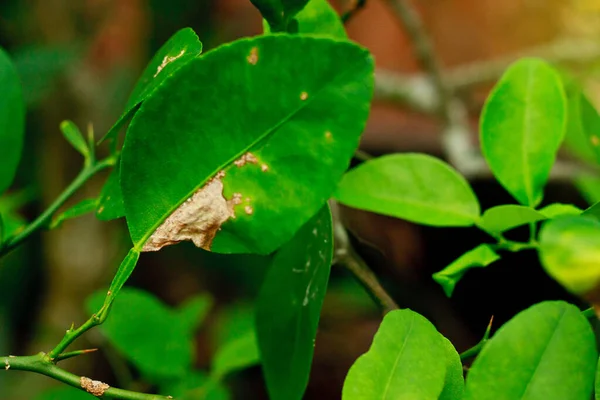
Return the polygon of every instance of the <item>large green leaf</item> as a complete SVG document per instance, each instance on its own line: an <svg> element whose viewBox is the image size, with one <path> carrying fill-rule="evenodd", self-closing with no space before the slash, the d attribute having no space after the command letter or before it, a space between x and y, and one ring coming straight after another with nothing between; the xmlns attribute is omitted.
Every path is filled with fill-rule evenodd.
<svg viewBox="0 0 600 400"><path fill-rule="evenodd" d="M470 226L479 220L480 207L478 201L466 180L447 164L433 157L422 154L396 154L381 157L364 163L345 174L334 195L339 202L345 205L432 226Z"/></svg>
<svg viewBox="0 0 600 400"><path fill-rule="evenodd" d="M335 38L343 39L347 38L346 32L339 16L327 0L310 0L303 10L296 15L295 20L297 24L297 29L295 33L327 36ZM264 33L270 33L271 29L267 21L263 20Z"/></svg>
<svg viewBox="0 0 600 400"><path fill-rule="evenodd" d="M0 195L12 184L21 156L23 144L25 117L25 110L21 86L18 74L13 64L7 54L0 47L0 158Z"/></svg>
<svg viewBox="0 0 600 400"><path fill-rule="evenodd" d="M539 59L523 59L510 66L492 92L485 104L481 118L481 143L483 153L495 177L520 203L535 207L543 198L543 191L565 131L566 117L566 100L560 77L549 65Z"/></svg>
<svg viewBox="0 0 600 400"><path fill-rule="evenodd" d="M193 345L192 341L193 333L189 328L194 325L190 320L195 317L189 313L180 314L174 310L168 308L150 293L138 289L124 288L114 302L110 313L104 324L99 328L124 357L134 364L142 373L150 377L173 378L183 375L192 366ZM88 299L87 306L89 313L97 311L104 304L105 292L97 292ZM203 309L196 308L198 313L197 318L202 318Z"/></svg>
<svg viewBox="0 0 600 400"><path fill-rule="evenodd" d="M185 65L146 100L130 125L123 150L121 164L121 184L128 226L136 249L156 250L164 245L191 239L200 247L223 253L270 253L287 241L322 205L331 194L348 165L366 121L373 88L373 60L367 51L349 42L295 35L269 35L239 41L223 46Z"/></svg>
<svg viewBox="0 0 600 400"><path fill-rule="evenodd" d="M398 310L390 312L385 316L369 350L356 361L349 371L344 383L342 400L363 400L367 399L390 400L438 400L444 388L446 372L446 354L443 338L429 321L420 315L410 310Z"/></svg>
<svg viewBox="0 0 600 400"><path fill-rule="evenodd" d="M456 285L468 270L477 267L485 267L494 262L500 258L489 245L482 244L465 253L442 270L432 275L434 280L441 285L446 295L450 298Z"/></svg>
<svg viewBox="0 0 600 400"><path fill-rule="evenodd" d="M494 235L496 235L519 226L546 219L546 216L532 208L518 205L500 205L489 209L484 212L478 226L482 229Z"/></svg>
<svg viewBox="0 0 600 400"><path fill-rule="evenodd" d="M313 354L314 343L322 305L327 288L333 249L331 214L328 206L324 206L317 214L300 229L292 239L278 250L261 289L256 306L256 329L263 370L271 400L288 400L301 399L308 381Z"/></svg>
<svg viewBox="0 0 600 400"><path fill-rule="evenodd" d="M443 336L443 341L446 357L446 371L444 388L438 400L462 400L464 393L464 388L465 384L463 374L463 366L461 362L460 356L457 352L453 344Z"/></svg>
<svg viewBox="0 0 600 400"><path fill-rule="evenodd" d="M563 286L573 293L582 295L597 287L600 283L600 221L592 217L578 216L561 217L547 222L541 228L539 254L541 262L546 272Z"/></svg>
<svg viewBox="0 0 600 400"><path fill-rule="evenodd" d="M157 88L170 77L174 75L177 70L191 60L198 57L202 50L202 45L194 31L190 28L184 28L175 33L154 55L138 80L129 98L125 107L125 111L101 141L114 139L123 125L135 112L140 104L145 100L150 97Z"/></svg>
<svg viewBox="0 0 600 400"><path fill-rule="evenodd" d="M589 323L576 307L563 302L545 302L536 305L520 313L502 327L497 332L486 344L469 371L466 383L465 400L513 400L517 399L530 400L589 400L593 389L595 369L598 355L596 349L594 335Z"/></svg>

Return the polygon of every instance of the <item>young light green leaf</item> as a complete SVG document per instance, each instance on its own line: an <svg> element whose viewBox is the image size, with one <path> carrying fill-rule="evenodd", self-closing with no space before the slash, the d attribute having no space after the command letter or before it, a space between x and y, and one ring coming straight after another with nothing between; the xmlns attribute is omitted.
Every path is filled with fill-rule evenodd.
<svg viewBox="0 0 600 400"><path fill-rule="evenodd" d="M211 308L213 303L213 300L211 296L207 294L203 294L192 297L179 306L177 312L182 324L186 329L191 334L197 330L199 326L203 323Z"/></svg>
<svg viewBox="0 0 600 400"><path fill-rule="evenodd" d="M140 255L139 252L132 248L121 263L112 281L105 298L104 305L105 309L108 309L134 270Z"/></svg>
<svg viewBox="0 0 600 400"><path fill-rule="evenodd" d="M346 39L347 37L344 27L340 18L336 12L327 0L310 0L306 6L296 15L295 20L297 23L297 32L293 33L327 36L340 39ZM263 19L263 27L265 34L271 33L270 27L267 21Z"/></svg>
<svg viewBox="0 0 600 400"><path fill-rule="evenodd" d="M465 384L463 374L463 366L461 362L460 356L457 352L453 344L449 340L442 336L446 358L446 372L444 388L438 400L463 400L464 388Z"/></svg>
<svg viewBox="0 0 600 400"><path fill-rule="evenodd" d="M125 107L125 111L117 121L100 141L109 140L114 140L120 129L132 116L144 100L148 99L157 88L170 77L174 75L179 68L199 56L202 50L202 44L199 40L195 32L190 28L184 28L175 33L154 55L138 80L129 98Z"/></svg>
<svg viewBox="0 0 600 400"><path fill-rule="evenodd" d="M507 191L522 204L534 207L542 200L544 188L565 132L566 116L566 102L564 92L560 78L553 68L539 59L523 59L510 66L496 86L487 100L481 116L481 143L483 153L494 175Z"/></svg>
<svg viewBox="0 0 600 400"><path fill-rule="evenodd" d="M397 400L438 400L445 386L446 362L443 338L429 321L413 311L407 309L392 311L386 314L368 352L359 357L349 371L343 386L342 400L362 400L366 399Z"/></svg>
<svg viewBox="0 0 600 400"><path fill-rule="evenodd" d="M144 251L152 251L183 240L193 240L196 245L220 253L254 253L269 254L286 242L327 200L348 165L366 122L373 86L373 59L367 51L352 43L297 35L268 35L239 41L220 47L185 65L144 103L130 125L123 150L121 164L121 184L128 226L135 248ZM237 93L223 102L224 93Z"/></svg>
<svg viewBox="0 0 600 400"><path fill-rule="evenodd" d="M532 208L518 205L499 205L491 208L485 211L478 225L483 230L493 235L497 235L514 228L534 222L540 221L546 219L546 216Z"/></svg>
<svg viewBox="0 0 600 400"><path fill-rule="evenodd" d="M596 150L593 145L592 138L599 130L600 117L584 93L580 83L569 77L563 77L568 109L567 110L567 125L564 143L567 150L584 161L593 163L596 162Z"/></svg>
<svg viewBox="0 0 600 400"><path fill-rule="evenodd" d="M1 47L0 50L0 94L0 137L0 195L12 184L21 156L24 137L25 109L20 81L16 70L9 57Z"/></svg>
<svg viewBox="0 0 600 400"><path fill-rule="evenodd" d="M600 202L597 202L593 204L588 208L581 213L582 215L587 216L593 217L599 220L600 220Z"/></svg>
<svg viewBox="0 0 600 400"><path fill-rule="evenodd" d="M598 357L593 333L589 323L576 307L566 303L557 301L540 303L520 313L502 327L497 332L486 344L469 371L466 382L465 400L512 400L517 399L542 400L589 399L592 394L596 364Z"/></svg>
<svg viewBox="0 0 600 400"><path fill-rule="evenodd" d="M193 348L192 334L189 330L189 324L183 322L176 312L168 308L150 293L135 288L124 288L114 302L110 313L106 321L99 328L122 355L136 366L145 376L161 378L175 378L183 375L191 368ZM102 306L105 294L97 291L87 302L88 311L92 313Z"/></svg>
<svg viewBox="0 0 600 400"><path fill-rule="evenodd" d="M592 204L596 203L600 201L600 179L594 175L585 173L583 173L577 176L576 176L573 183L574 183L576 187L588 204Z"/></svg>
<svg viewBox="0 0 600 400"><path fill-rule="evenodd" d="M260 362L260 357L255 330L250 330L243 335L228 342L218 349L212 361L211 376L218 381L222 380L227 374L256 365Z"/></svg>
<svg viewBox="0 0 600 400"><path fill-rule="evenodd" d="M119 160L112 171L103 187L99 197L96 213L96 216L99 220L106 221L123 217L125 213L120 183L120 160Z"/></svg>
<svg viewBox="0 0 600 400"><path fill-rule="evenodd" d="M87 160L90 154L87 142L84 138L78 127L71 121L65 120L60 125L60 129L63 135L68 142Z"/></svg>
<svg viewBox="0 0 600 400"><path fill-rule="evenodd" d="M592 217L578 216L569 216L548 221L542 226L539 239L540 243L539 254L542 265L548 274L571 292L578 295L583 295L596 288L600 281L600 221Z"/></svg>
<svg viewBox="0 0 600 400"><path fill-rule="evenodd" d="M97 204L97 199L93 198L91 199L85 199L74 205L66 210L60 214L56 215L52 220L49 226L49 229L55 229L61 226L64 221L71 219L77 218L89 213L93 212L96 208Z"/></svg>
<svg viewBox="0 0 600 400"><path fill-rule="evenodd" d="M450 298L456 285L468 270L477 267L485 267L498 260L501 257L488 245L482 244L465 253L449 265L442 270L434 274L433 275L433 279L442 286L445 293Z"/></svg>
<svg viewBox="0 0 600 400"><path fill-rule="evenodd" d="M573 205L569 204L553 203L539 210L539 213L543 214L546 218L551 219L561 216L576 215L580 215L583 211L577 207Z"/></svg>
<svg viewBox="0 0 600 400"><path fill-rule="evenodd" d="M256 330L264 375L271 400L288 400L301 399L307 386L313 355L314 345L321 309L328 284L333 248L331 217L330 208L326 205L300 229L292 239L278 250L261 289L256 305Z"/></svg>
<svg viewBox="0 0 600 400"><path fill-rule="evenodd" d="M368 161L345 174L334 195L339 202L348 206L408 220L417 223L435 226L471 226L479 219L480 207L476 197L466 180L448 165L440 160L425 154L393 154Z"/></svg>

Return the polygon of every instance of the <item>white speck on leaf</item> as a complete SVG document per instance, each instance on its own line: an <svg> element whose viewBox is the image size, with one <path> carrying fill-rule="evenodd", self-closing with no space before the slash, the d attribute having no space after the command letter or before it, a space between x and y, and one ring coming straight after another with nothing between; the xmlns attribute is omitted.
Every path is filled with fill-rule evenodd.
<svg viewBox="0 0 600 400"><path fill-rule="evenodd" d="M256 65L256 64L258 60L258 49L257 47L253 47L250 51L249 55L247 57L247 61L252 65Z"/></svg>
<svg viewBox="0 0 600 400"><path fill-rule="evenodd" d="M308 93L306 92L302 92L300 95L300 99L304 101L305 100L308 98Z"/></svg>
<svg viewBox="0 0 600 400"><path fill-rule="evenodd" d="M249 215L253 214L253 208L251 206L247 205L244 209L245 213Z"/></svg>
<svg viewBox="0 0 600 400"><path fill-rule="evenodd" d="M228 201L223 197L223 184L221 180L225 174L221 171L193 194L190 199L179 206L156 230L144 245L142 251L158 251L163 247L183 241L190 240L198 247L209 250L215 235L225 221L234 217L233 204L236 200Z"/></svg>
<svg viewBox="0 0 600 400"><path fill-rule="evenodd" d="M185 49L182 49L180 53L174 56L170 56L168 55L164 57L162 62L158 67L156 72L154 75L155 78L169 63L174 61L179 58L185 54Z"/></svg>
<svg viewBox="0 0 600 400"><path fill-rule="evenodd" d="M263 164L261 166L261 171L264 172L268 171L269 167L267 166L269 165Z"/></svg>

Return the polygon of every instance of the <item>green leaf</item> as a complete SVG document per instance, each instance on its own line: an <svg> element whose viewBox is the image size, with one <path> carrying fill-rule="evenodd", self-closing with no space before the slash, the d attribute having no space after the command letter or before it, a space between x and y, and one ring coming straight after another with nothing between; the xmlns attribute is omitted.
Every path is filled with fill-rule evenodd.
<svg viewBox="0 0 600 400"><path fill-rule="evenodd" d="M0 94L0 137L0 195L12 184L21 156L24 137L25 113L25 109L20 81L16 70L9 57L1 47L0 50Z"/></svg>
<svg viewBox="0 0 600 400"><path fill-rule="evenodd" d="M465 400L512 400L516 399L539 400L588 400L592 393L595 369L598 356L593 333L589 323L576 307L563 302L545 302L536 305L520 313L502 327L497 332L486 344L469 371L466 382Z"/></svg>
<svg viewBox="0 0 600 400"><path fill-rule="evenodd" d="M331 217L329 208L326 204L316 215L301 228L291 240L279 249L267 274L256 303L256 329L264 375L271 400L288 400L301 399L307 385L313 356L314 343L321 310L327 287L329 277L333 248Z"/></svg>
<svg viewBox="0 0 600 400"><path fill-rule="evenodd" d="M226 387L211 379L207 374L202 371L193 370L195 371L189 371L184 375L173 380L162 383L160 392L165 395L171 396L179 400L230 400L231 396Z"/></svg>
<svg viewBox="0 0 600 400"><path fill-rule="evenodd" d="M539 210L539 213L543 214L546 218L551 219L561 216L574 215L580 215L583 211L576 206L569 204L553 203Z"/></svg>
<svg viewBox="0 0 600 400"><path fill-rule="evenodd" d="M252 4L258 9L263 17L270 24L270 29L274 32L280 32L291 31L290 23L295 15L303 9L310 0L251 0Z"/></svg>
<svg viewBox="0 0 600 400"><path fill-rule="evenodd" d="M446 372L444 388L438 400L462 400L464 393L464 388L465 384L463 374L463 366L461 362L460 356L457 352L453 344L443 336L443 341L446 357Z"/></svg>
<svg viewBox="0 0 600 400"><path fill-rule="evenodd" d="M184 322L174 310L168 308L154 296L147 292L138 289L124 288L112 305L111 311L106 321L99 328L120 353L131 362L145 375L150 377L173 378L185 374L192 364L193 345L192 334L189 330L189 324ZM92 313L102 306L104 299L104 292L97 292L87 301L88 311Z"/></svg>
<svg viewBox="0 0 600 400"><path fill-rule="evenodd" d="M297 34L306 34L327 36L340 39L347 39L346 32L339 16L327 0L310 0L303 10L298 13L295 18L297 25ZM263 27L265 34L271 33L270 27L267 21L263 19Z"/></svg>
<svg viewBox="0 0 600 400"><path fill-rule="evenodd" d="M576 187L588 204L593 204L600 201L600 178L590 174L581 174L575 177L574 182Z"/></svg>
<svg viewBox="0 0 600 400"><path fill-rule="evenodd" d="M433 273L433 278L437 283L441 285L446 295L450 298L456 285L468 270L477 267L486 267L500 258L489 245L482 244L465 253L449 265L442 270L434 274Z"/></svg>
<svg viewBox="0 0 600 400"><path fill-rule="evenodd" d="M564 144L568 151L585 161L593 163L597 160L591 137L598 129L594 127L600 120L589 100L584 94L580 84L574 80L569 78L563 78L567 100L567 125Z"/></svg>
<svg viewBox="0 0 600 400"><path fill-rule="evenodd" d="M351 43L296 35L269 35L239 41L223 46L185 65L144 103L130 125L123 149L121 165L121 184L128 226L135 248L142 250L156 250L164 245L191 239L200 247L221 253L254 253L269 254L286 242L328 199L349 163L366 122L373 86L373 60L367 51ZM185 225L193 233L175 232L170 227ZM224 101L223 96L228 93L237 93Z"/></svg>
<svg viewBox="0 0 600 400"><path fill-rule="evenodd" d="M256 334L253 328L244 334L226 343L218 349L212 361L211 375L216 380L222 380L227 374L256 365L260 362L260 356L258 347Z"/></svg>
<svg viewBox="0 0 600 400"><path fill-rule="evenodd" d="M91 400L96 398L96 397L82 390L78 389L68 386L63 386L55 388L50 389L45 391L41 394L35 397L35 400Z"/></svg>
<svg viewBox="0 0 600 400"><path fill-rule="evenodd" d="M112 171L103 187L98 200L98 204L96 212L96 216L99 220L106 221L123 217L125 213L120 183L120 160L119 160Z"/></svg>
<svg viewBox="0 0 600 400"><path fill-rule="evenodd" d="M507 191L523 204L534 207L542 200L544 187L547 181L559 147L564 136L566 120L566 100L560 78L554 69L541 60L528 58L520 60L510 66L498 83L487 100L481 116L481 143L483 153L494 175Z"/></svg>
<svg viewBox="0 0 600 400"><path fill-rule="evenodd" d="M595 380L595 400L600 400L600 359L599 357L596 375Z"/></svg>
<svg viewBox="0 0 600 400"><path fill-rule="evenodd" d="M537 211L532 208L518 205L501 205L499 206L493 207L485 211L478 225L480 228L493 235L497 235L514 228L534 222L540 221L546 219L545 215Z"/></svg>
<svg viewBox="0 0 600 400"><path fill-rule="evenodd" d="M175 33L155 54L143 72L132 92L125 107L125 111L117 121L100 141L115 139L120 129L132 116L136 111L141 103L152 96L153 92L164 82L176 73L178 69L190 61L198 57L202 50L202 45L194 31L190 28L184 28Z"/></svg>
<svg viewBox="0 0 600 400"><path fill-rule="evenodd" d="M438 400L444 388L446 371L445 352L443 338L429 321L420 315L408 309L391 311L385 316L368 352L359 357L349 371L344 383L342 399L347 400L379 399L384 400Z"/></svg>
<svg viewBox="0 0 600 400"><path fill-rule="evenodd" d="M600 221L592 217L576 216L560 218L546 222L541 229L539 239L540 243L539 254L542 265L548 274L573 294L583 295L595 288L600 282Z"/></svg>
<svg viewBox="0 0 600 400"><path fill-rule="evenodd" d="M97 204L97 199L93 198L89 199L85 199L77 203L60 214L56 215L52 220L49 226L49 229L55 229L61 226L64 221L71 219L77 218L89 213L93 212L96 208Z"/></svg>
<svg viewBox="0 0 600 400"><path fill-rule="evenodd" d="M211 324L214 328L211 334L211 339L215 347L219 348L231 341L255 329L255 313L253 307L249 304L242 303L231 305L221 310L214 324Z"/></svg>
<svg viewBox="0 0 600 400"><path fill-rule="evenodd" d="M114 276L106 296L104 303L104 308L108 309L132 273L138 261L140 253L134 249L130 249L127 255L121 263Z"/></svg>
<svg viewBox="0 0 600 400"><path fill-rule="evenodd" d="M206 318L213 304L213 300L211 296L207 294L200 294L189 299L180 305L177 312L182 324L190 334L196 331Z"/></svg>
<svg viewBox="0 0 600 400"><path fill-rule="evenodd" d="M580 214L587 216L593 217L600 220L600 202L596 202L596 203L592 205Z"/></svg>
<svg viewBox="0 0 600 400"><path fill-rule="evenodd" d="M86 159L88 159L90 152L88 145L82 134L77 126L71 121L65 120L60 125L60 129L63 135L68 142Z"/></svg>
<svg viewBox="0 0 600 400"><path fill-rule="evenodd" d="M404 219L417 223L435 226L471 226L479 219L480 207L478 201L466 180L448 165L440 160L425 154L395 154L377 158L364 163L345 174L334 195L339 202L348 206L390 216Z"/></svg>

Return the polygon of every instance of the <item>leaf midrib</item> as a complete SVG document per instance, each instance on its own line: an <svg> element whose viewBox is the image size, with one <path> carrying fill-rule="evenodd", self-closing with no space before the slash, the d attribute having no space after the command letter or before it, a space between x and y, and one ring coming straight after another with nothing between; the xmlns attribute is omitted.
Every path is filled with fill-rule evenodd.
<svg viewBox="0 0 600 400"><path fill-rule="evenodd" d="M386 385L382 394L382 400L386 400L391 385L392 379L397 368L398 364L404 353L404 350L409 339L411 333L413 329L415 318L411 313L411 318L410 325L399 352L395 359L394 364L390 372Z"/></svg>

